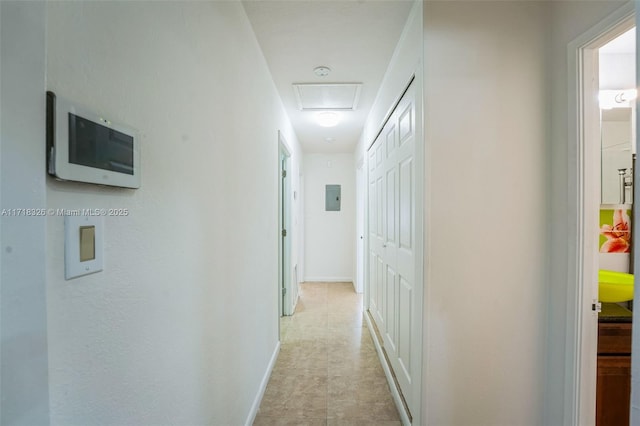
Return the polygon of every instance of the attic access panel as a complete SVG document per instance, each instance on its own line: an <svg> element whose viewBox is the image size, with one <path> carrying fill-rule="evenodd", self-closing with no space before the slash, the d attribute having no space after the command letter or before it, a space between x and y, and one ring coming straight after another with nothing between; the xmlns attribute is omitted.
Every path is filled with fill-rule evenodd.
<svg viewBox="0 0 640 426"><path fill-rule="evenodd" d="M297 101L299 110L304 111L320 111L324 110L345 111L356 110L359 99L362 83L334 83L330 84L308 83L300 83L298 84L293 84L294 93Z"/></svg>

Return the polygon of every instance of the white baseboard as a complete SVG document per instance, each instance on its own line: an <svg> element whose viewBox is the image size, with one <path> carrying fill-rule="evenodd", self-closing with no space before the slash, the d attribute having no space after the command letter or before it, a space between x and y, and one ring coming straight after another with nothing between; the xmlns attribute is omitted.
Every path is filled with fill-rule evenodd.
<svg viewBox="0 0 640 426"><path fill-rule="evenodd" d="M254 422L267 386L269 380L277 359L279 353L280 347L280 341L278 341L269 363L266 371L263 377L257 394L252 405L246 421L244 426L251 426Z"/></svg>
<svg viewBox="0 0 640 426"><path fill-rule="evenodd" d="M353 281L352 277L305 277L304 282L353 282Z"/></svg>
<svg viewBox="0 0 640 426"><path fill-rule="evenodd" d="M382 347L376 335L374 327L368 314L364 311L364 318L368 329L371 335L378 356L388 382L391 393L397 409L400 415L403 426L411 426L408 414L402 401L400 391L397 387L390 368L383 353Z"/></svg>

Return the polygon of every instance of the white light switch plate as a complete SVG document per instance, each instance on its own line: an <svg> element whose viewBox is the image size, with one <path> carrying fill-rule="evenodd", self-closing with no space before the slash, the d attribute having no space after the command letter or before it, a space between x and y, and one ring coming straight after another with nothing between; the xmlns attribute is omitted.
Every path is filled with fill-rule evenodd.
<svg viewBox="0 0 640 426"><path fill-rule="evenodd" d="M65 277L67 280L81 276L97 272L102 271L103 267L103 216L65 216ZM80 260L80 228L86 226L95 226L95 259L82 262Z"/></svg>

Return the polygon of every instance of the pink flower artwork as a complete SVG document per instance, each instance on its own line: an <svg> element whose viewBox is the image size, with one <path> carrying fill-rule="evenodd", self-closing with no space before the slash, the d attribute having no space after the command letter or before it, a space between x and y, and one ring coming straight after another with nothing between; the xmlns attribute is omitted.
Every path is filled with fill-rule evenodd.
<svg viewBox="0 0 640 426"><path fill-rule="evenodd" d="M629 218L623 209L618 209L614 210L613 219L613 226L608 224L603 224L600 230L600 234L606 237L607 241L603 243L600 249L600 253L630 253L631 244L630 239L631 237L629 223Z"/></svg>

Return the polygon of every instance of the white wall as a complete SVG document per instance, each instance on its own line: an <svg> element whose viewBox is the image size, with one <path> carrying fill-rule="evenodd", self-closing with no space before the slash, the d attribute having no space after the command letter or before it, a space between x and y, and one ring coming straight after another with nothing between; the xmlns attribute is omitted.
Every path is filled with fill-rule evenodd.
<svg viewBox="0 0 640 426"><path fill-rule="evenodd" d="M635 54L612 53L606 54L599 53L599 66L600 72L599 77L600 89L605 90L617 90L635 87L635 70L636 66L635 61Z"/></svg>
<svg viewBox="0 0 640 426"><path fill-rule="evenodd" d="M46 205L44 157L45 153L44 136L45 22L46 11L44 3L2 1L0 5L0 59L1 69L0 92L0 210L9 212L0 216L0 330L1 334L0 353L0 425L46 425L49 421L49 409L45 272L45 236L46 221L44 216L11 215L12 209L43 209Z"/></svg>
<svg viewBox="0 0 640 426"><path fill-rule="evenodd" d="M52 424L241 424L250 419L254 403L278 341L277 202L278 128L290 144L297 144L242 6L235 2L53 2L48 4L48 88L138 129L142 140L142 188L135 191L47 181L48 208L128 207L129 217L105 217L105 271L70 281L63 280L63 217L49 217L47 225L47 278L51 420Z"/></svg>
<svg viewBox="0 0 640 426"><path fill-rule="evenodd" d="M427 272L426 386L426 419L429 424L466 425L470 424L527 425L542 424L546 329L546 172L546 4L538 2L430 2L425 5L425 137L430 155L426 158L431 190L426 194L430 220L426 234L430 254Z"/></svg>
<svg viewBox="0 0 640 426"><path fill-rule="evenodd" d="M353 281L355 256L353 242L355 234L355 176L353 154L304 154L304 161L304 223L305 281ZM341 185L341 211L325 211L325 186L329 184Z"/></svg>

